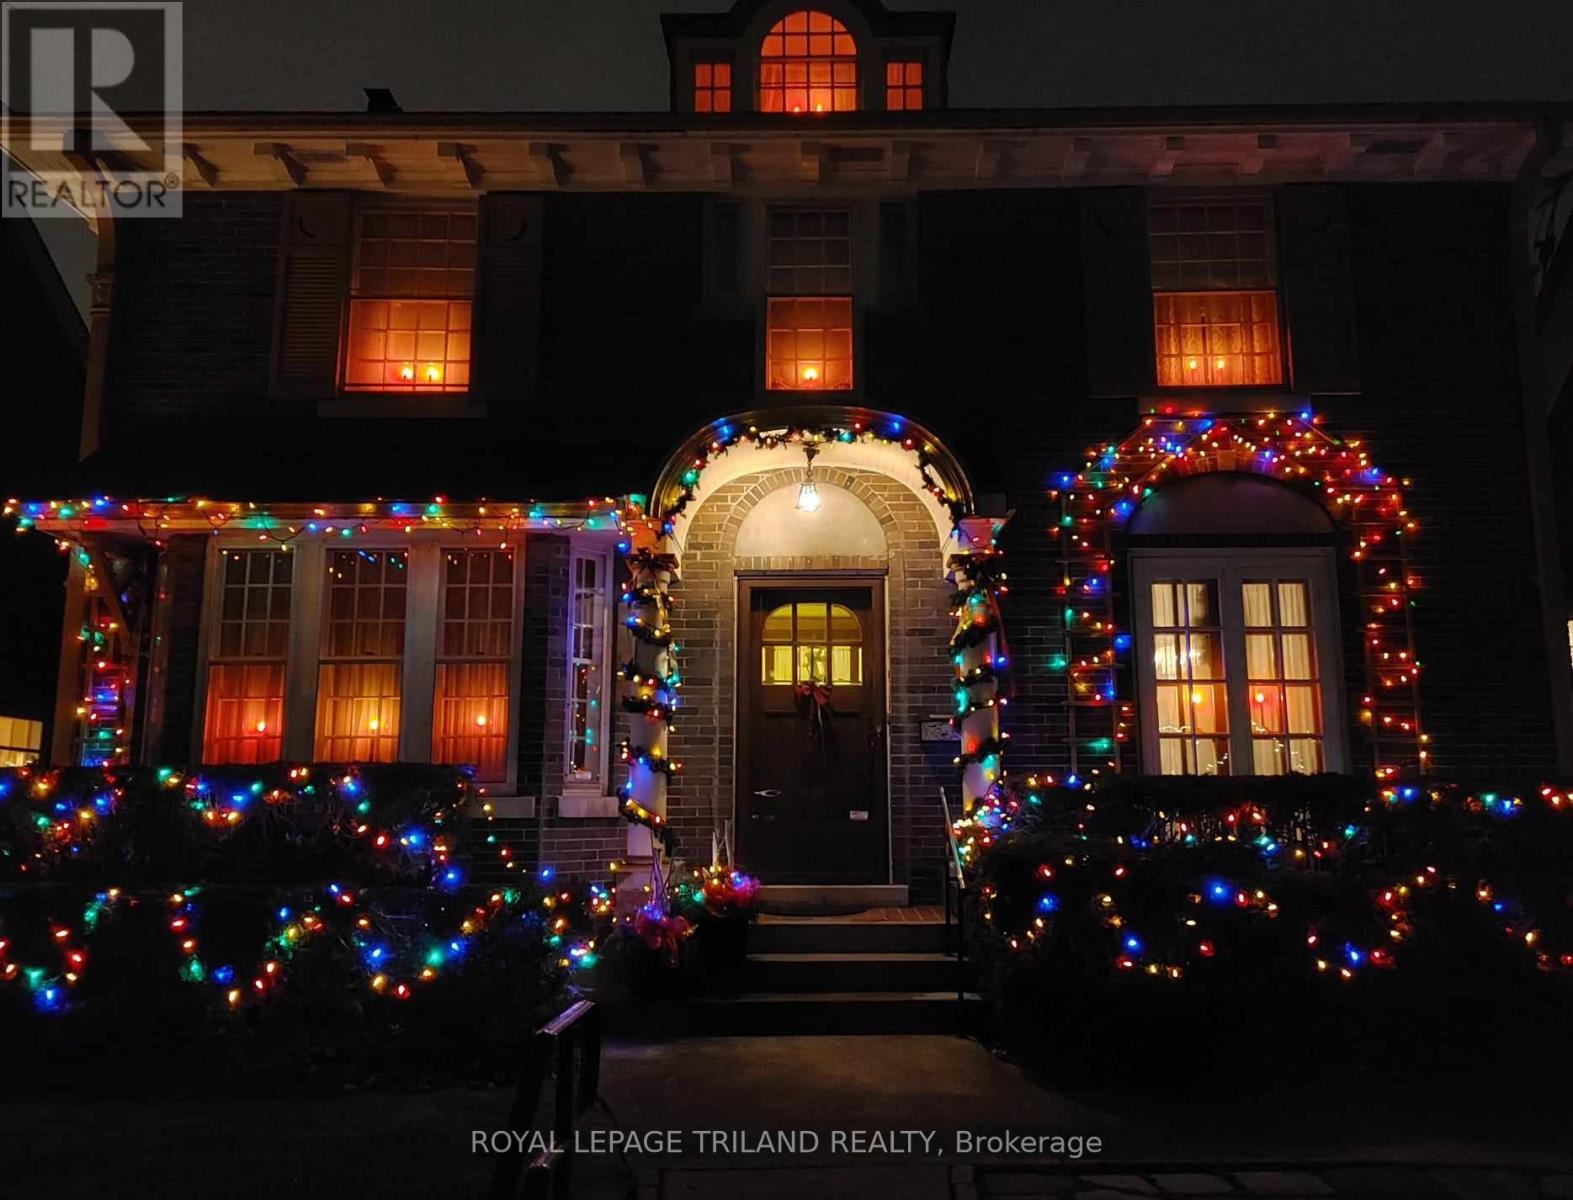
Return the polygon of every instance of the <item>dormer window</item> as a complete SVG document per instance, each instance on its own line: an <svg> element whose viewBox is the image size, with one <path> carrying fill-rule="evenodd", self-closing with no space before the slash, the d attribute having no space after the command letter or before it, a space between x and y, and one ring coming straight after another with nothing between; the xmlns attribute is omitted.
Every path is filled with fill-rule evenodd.
<svg viewBox="0 0 1573 1200"><path fill-rule="evenodd" d="M715 59L694 62L693 108L696 113L726 113L732 111L732 65L729 60Z"/></svg>
<svg viewBox="0 0 1573 1200"><path fill-rule="evenodd" d="M766 113L818 113L858 110L858 71L857 46L845 25L824 11L804 10L787 15L770 27L761 44L759 66L759 111Z"/></svg>

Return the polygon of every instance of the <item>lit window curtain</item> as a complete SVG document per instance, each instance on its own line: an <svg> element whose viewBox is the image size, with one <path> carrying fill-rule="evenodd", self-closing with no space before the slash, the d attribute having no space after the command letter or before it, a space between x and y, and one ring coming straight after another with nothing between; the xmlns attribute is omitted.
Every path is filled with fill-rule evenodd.
<svg viewBox="0 0 1573 1200"><path fill-rule="evenodd" d="M442 586L442 621L439 638L433 718L433 762L473 765L480 780L505 779L509 727L514 561L512 550L444 550Z"/></svg>
<svg viewBox="0 0 1573 1200"><path fill-rule="evenodd" d="M400 551L330 551L326 567L325 615L318 687L315 754L320 761L349 762L396 762L401 719L408 555Z"/></svg>
<svg viewBox="0 0 1573 1200"><path fill-rule="evenodd" d="M233 550L223 552L218 598L219 617L208 669L202 759L213 764L252 764L278 761L282 755L283 715L293 556L284 550Z"/></svg>
<svg viewBox="0 0 1573 1200"><path fill-rule="evenodd" d="M1225 775L1230 774L1228 685L1225 673L1217 580L1154 582L1150 589L1156 705L1161 773L1168 775Z"/></svg>
<svg viewBox="0 0 1573 1200"><path fill-rule="evenodd" d="M1247 661L1247 689L1251 719L1253 770L1255 774L1314 773L1323 769L1321 702L1307 583L1306 579L1246 582L1241 585Z"/></svg>
<svg viewBox="0 0 1573 1200"><path fill-rule="evenodd" d="M782 207L769 212L767 258L767 387L772 390L850 390L853 385L853 316L851 264L851 217L849 211Z"/></svg>
<svg viewBox="0 0 1573 1200"><path fill-rule="evenodd" d="M857 52L854 40L844 25L826 12L805 10L789 14L772 26L761 43L759 70L759 111L792 114L853 111L858 108Z"/></svg>

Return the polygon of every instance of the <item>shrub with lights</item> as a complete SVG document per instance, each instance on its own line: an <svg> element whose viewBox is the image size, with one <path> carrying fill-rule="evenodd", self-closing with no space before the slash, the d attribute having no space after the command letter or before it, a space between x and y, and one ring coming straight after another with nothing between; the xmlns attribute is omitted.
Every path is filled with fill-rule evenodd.
<svg viewBox="0 0 1573 1200"><path fill-rule="evenodd" d="M471 883L457 855L473 788L465 771L441 767L298 765L179 772L146 768L0 771L0 1025L16 1049L7 1070L34 1083L53 1077L49 1063L79 1061L101 1072L130 1058L136 1071L159 1070L177 1087L219 1080L299 1082L305 1076L340 1083L509 1073L514 1049L573 972L596 964L599 928L611 922L615 900L611 885L564 888L545 870L494 887Z"/></svg>
<svg viewBox="0 0 1573 1200"><path fill-rule="evenodd" d="M1336 1063L1453 1069L1480 1066L1505 1045L1533 1034L1549 1056L1567 1056L1573 1046L1559 1029L1548 1036L1530 1027L1573 999L1573 793L1554 785L1494 790L1437 782L1370 784L1349 776L1225 779L1118 777L1097 784L1030 779L956 824L981 896L978 918L989 952L987 978L1002 1039L1059 1072L1168 1071L1271 1053L1281 1066Z"/></svg>

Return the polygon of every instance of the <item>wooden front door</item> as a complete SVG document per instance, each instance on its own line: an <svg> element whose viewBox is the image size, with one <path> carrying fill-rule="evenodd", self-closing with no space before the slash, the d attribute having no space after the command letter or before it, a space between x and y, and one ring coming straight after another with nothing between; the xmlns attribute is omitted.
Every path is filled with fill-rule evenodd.
<svg viewBox="0 0 1573 1200"><path fill-rule="evenodd" d="M770 580L744 581L740 586L740 652L738 668L737 855L739 866L772 883L880 883L888 881L888 802L886 793L883 598L883 581Z"/></svg>

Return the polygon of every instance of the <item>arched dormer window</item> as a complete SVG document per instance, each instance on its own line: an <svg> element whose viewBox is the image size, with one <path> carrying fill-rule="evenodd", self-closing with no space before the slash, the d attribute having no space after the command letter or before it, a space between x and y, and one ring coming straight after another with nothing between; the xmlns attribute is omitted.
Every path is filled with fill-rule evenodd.
<svg viewBox="0 0 1573 1200"><path fill-rule="evenodd" d="M812 113L858 110L858 66L856 42L844 24L824 11L802 10L787 15L770 28L761 42L759 65L759 111L766 113Z"/></svg>

